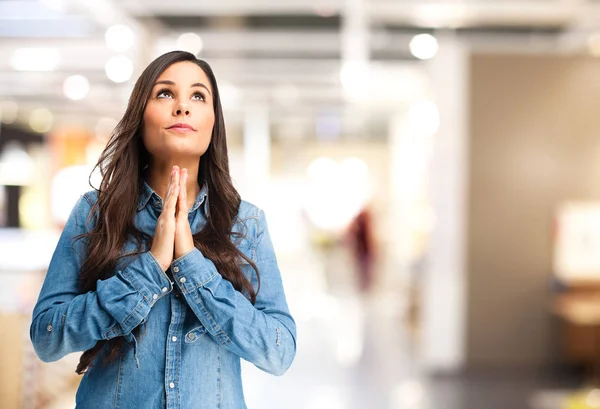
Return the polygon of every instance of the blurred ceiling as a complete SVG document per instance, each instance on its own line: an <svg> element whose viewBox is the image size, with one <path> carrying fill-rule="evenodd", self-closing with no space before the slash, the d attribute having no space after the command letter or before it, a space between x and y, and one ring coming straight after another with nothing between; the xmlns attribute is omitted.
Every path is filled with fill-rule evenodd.
<svg viewBox="0 0 600 409"><path fill-rule="evenodd" d="M33 109L46 108L53 114L55 123L71 123L93 128L101 117L120 119L134 80L149 61L164 51L180 48L181 34L196 33L201 39L200 56L212 65L220 84L229 122L234 126L241 122L249 107L268 107L274 125L283 127L298 137L312 133L303 128L319 123L332 125L331 118L338 115L341 127L355 126L358 113L371 123L370 134L385 132L384 128L376 128L390 111L420 94L425 62L412 55L409 45L415 35L424 33L457 38L474 50L492 52L587 52L590 44L598 49L600 24L600 0L474 0L470 1L382 0L169 0L0 0L0 108L6 121L15 102L18 107L18 122L26 123ZM344 63L356 59L370 62L370 76L380 85L372 87L375 91L357 107L348 103L348 92L339 76ZM126 51L115 51L108 47L105 38L106 29L116 24L128 25L134 35L133 46ZM117 55L125 56L133 62L133 74L130 81L116 83L108 78L105 67L110 58ZM83 75L89 82L89 92L83 99L74 101L66 97L63 90L65 80L71 75ZM33 63L24 48L40 48Z"/></svg>

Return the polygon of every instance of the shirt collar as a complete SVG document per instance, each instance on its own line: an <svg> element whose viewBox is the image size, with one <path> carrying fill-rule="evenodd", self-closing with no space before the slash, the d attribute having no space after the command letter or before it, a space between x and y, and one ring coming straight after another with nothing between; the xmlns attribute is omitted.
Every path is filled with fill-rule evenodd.
<svg viewBox="0 0 600 409"><path fill-rule="evenodd" d="M142 185L140 191L137 210L140 211L150 202L151 205L158 209L162 209L162 198L149 186L145 180L144 180ZM205 182L197 195L195 203L189 212L196 211L204 202L204 210L207 215L208 213L208 189Z"/></svg>

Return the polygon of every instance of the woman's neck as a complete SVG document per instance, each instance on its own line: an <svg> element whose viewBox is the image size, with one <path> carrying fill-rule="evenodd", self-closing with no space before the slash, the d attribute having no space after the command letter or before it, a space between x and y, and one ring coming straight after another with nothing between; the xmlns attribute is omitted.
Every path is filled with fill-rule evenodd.
<svg viewBox="0 0 600 409"><path fill-rule="evenodd" d="M199 163L186 163L182 161L175 163L170 162L152 163L150 164L145 171L145 179L149 186L162 198L164 203L171 173L173 166L178 166L180 170L186 168L188 172L188 177L186 185L188 207L192 209L200 189L198 182L198 173Z"/></svg>

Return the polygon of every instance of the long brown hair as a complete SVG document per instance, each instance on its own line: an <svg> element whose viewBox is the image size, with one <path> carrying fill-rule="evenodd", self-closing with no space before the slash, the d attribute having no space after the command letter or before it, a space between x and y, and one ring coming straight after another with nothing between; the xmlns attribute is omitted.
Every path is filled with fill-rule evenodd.
<svg viewBox="0 0 600 409"><path fill-rule="evenodd" d="M86 241L87 254L79 275L80 292L96 291L96 282L113 276L119 259L130 254L122 254L123 247L129 238L137 243L137 253L143 252L145 243L152 239L137 229L134 222L138 204L138 197L143 185L143 169L148 163L148 153L143 144L141 131L144 111L154 85L160 75L172 64L185 61L195 63L205 72L211 83L213 91L213 105L215 120L210 143L199 164L198 181L200 186L206 185L208 189L208 203L207 222L200 232L194 234L194 244L206 257L212 261L222 276L233 284L234 288L243 293L254 303L259 286L255 290L240 268L240 259L246 260L254 269L260 282L257 266L238 249L230 239L238 234L231 232L234 218L237 214L241 199L230 179L225 127L216 79L209 65L192 54L184 51L174 51L162 55L150 63L136 82L123 117L114 130L96 166L102 175L97 201L92 208L88 221L93 219L95 223L89 231L79 237ZM84 373L104 346L108 344L109 349L105 357L104 363L113 362L119 356L124 338L117 337L110 340L101 340L91 349L83 353L76 370L78 374ZM141 333L139 326L133 335Z"/></svg>

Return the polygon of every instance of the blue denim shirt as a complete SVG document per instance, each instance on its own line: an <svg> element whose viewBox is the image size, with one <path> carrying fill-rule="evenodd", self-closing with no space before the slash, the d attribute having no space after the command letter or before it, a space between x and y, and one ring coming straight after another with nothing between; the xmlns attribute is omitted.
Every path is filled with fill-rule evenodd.
<svg viewBox="0 0 600 409"><path fill-rule="evenodd" d="M196 248L172 262L171 267L173 281L164 273L146 245L144 254L118 262L114 276L97 282L96 291L81 294L78 289L78 276L85 252L84 241L73 238L87 230L86 221L97 195L93 190L82 196L72 211L55 250L33 314L30 335L36 354L45 362L55 361L70 353L90 349L99 341L121 336L126 338L121 356L113 365L94 365L107 353L104 347L83 377L77 391L76 404L79 409L129 408L239 409L246 408L242 389L240 357L271 374L282 375L292 363L296 349L296 326L288 308L279 270L263 211L252 204L242 201L232 230L245 234L245 238L235 243L240 250L257 264L261 279L261 285L254 305L219 274L214 264ZM138 229L152 236L162 208L162 199L145 183L135 220ZM205 213L208 209L207 191L203 188L188 215L193 234L198 232L206 222ZM256 289L256 273L246 262L241 268ZM132 330L140 325L145 326L138 340L133 336ZM123 251L128 252L137 248L133 242L127 243Z"/></svg>

